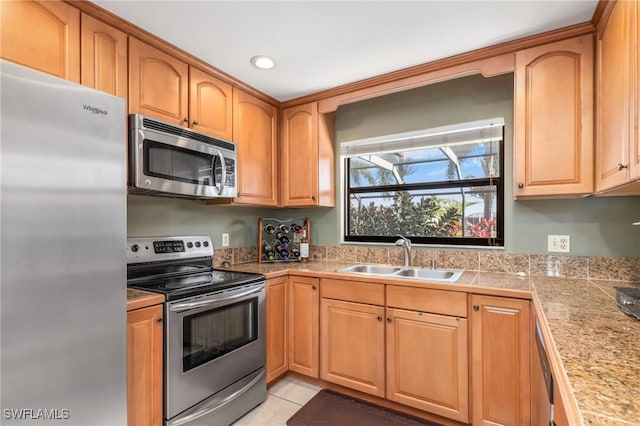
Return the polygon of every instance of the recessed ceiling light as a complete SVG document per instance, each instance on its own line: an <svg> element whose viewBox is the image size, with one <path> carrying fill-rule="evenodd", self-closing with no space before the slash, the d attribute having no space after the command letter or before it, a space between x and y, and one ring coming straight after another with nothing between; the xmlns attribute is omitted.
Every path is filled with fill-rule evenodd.
<svg viewBox="0 0 640 426"><path fill-rule="evenodd" d="M252 57L250 61L254 67L261 69L269 69L273 68L275 64L273 60L270 57L262 55L259 55Z"/></svg>

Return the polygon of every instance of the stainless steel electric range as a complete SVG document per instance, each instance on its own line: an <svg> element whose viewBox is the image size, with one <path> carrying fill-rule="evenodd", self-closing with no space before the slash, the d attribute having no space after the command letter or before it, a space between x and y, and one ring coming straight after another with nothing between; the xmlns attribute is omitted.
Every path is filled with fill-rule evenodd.
<svg viewBox="0 0 640 426"><path fill-rule="evenodd" d="M228 425L266 399L265 348L265 280L263 275L217 269L212 269L213 249L211 238L204 236L166 237L132 238L127 239L127 271L129 287L161 293L166 297L164 309L164 426L197 426Z"/></svg>

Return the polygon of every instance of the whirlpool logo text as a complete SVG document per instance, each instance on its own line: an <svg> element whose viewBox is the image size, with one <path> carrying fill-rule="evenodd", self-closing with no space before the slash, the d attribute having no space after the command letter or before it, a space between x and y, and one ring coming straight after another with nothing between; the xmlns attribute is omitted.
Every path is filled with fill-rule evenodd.
<svg viewBox="0 0 640 426"><path fill-rule="evenodd" d="M92 113L93 114L95 114L108 115L108 111L100 108L98 107L94 107L89 105L83 104L83 109Z"/></svg>

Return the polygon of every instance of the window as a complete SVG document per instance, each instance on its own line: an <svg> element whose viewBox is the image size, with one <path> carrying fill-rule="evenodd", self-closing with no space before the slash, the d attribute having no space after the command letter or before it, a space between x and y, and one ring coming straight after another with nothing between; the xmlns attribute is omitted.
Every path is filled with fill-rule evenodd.
<svg viewBox="0 0 640 426"><path fill-rule="evenodd" d="M503 229L503 138L504 120L500 118L413 132L341 143L341 151L345 169L345 221L344 240L364 242L395 242L399 233L417 243L432 244L503 246L504 242Z"/></svg>

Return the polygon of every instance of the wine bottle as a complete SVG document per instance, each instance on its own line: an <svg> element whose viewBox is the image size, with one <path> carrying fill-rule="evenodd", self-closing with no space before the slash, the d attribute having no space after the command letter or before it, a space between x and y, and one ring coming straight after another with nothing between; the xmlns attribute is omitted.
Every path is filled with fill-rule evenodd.
<svg viewBox="0 0 640 426"><path fill-rule="evenodd" d="M302 236L300 242L300 261L303 262L308 262L309 260L309 242L307 237L306 230L302 230Z"/></svg>

